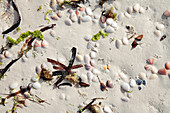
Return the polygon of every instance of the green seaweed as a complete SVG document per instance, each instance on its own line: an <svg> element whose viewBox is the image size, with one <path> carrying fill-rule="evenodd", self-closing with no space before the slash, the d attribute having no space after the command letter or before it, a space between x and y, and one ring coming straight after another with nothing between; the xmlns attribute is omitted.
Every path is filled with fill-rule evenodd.
<svg viewBox="0 0 170 113"><path fill-rule="evenodd" d="M43 8L42 7L40 4L39 6L40 7L36 10L39 11Z"/></svg>
<svg viewBox="0 0 170 113"><path fill-rule="evenodd" d="M19 27L17 27L16 30L18 32L22 29Z"/></svg>
<svg viewBox="0 0 170 113"><path fill-rule="evenodd" d="M16 41L8 36L7 37L8 41L11 43L13 44L11 45L15 44Z"/></svg>
<svg viewBox="0 0 170 113"><path fill-rule="evenodd" d="M92 40L92 41L96 41L100 39L101 35L103 38L109 37L108 36L109 33L104 33L101 29L97 34L93 35Z"/></svg>
<svg viewBox="0 0 170 113"><path fill-rule="evenodd" d="M48 13L52 12L52 10L50 10L46 12L45 15L45 20L49 21L48 22L49 24L50 21L51 20L47 18Z"/></svg>

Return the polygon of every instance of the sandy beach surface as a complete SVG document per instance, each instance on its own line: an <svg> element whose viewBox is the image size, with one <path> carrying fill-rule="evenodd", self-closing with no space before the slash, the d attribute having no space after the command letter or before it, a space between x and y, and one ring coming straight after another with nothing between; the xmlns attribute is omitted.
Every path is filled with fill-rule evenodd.
<svg viewBox="0 0 170 113"><path fill-rule="evenodd" d="M36 81L40 86L36 89L32 88L31 92L50 103L36 103L26 99L26 104L23 108L17 107L17 113L76 113L90 102L94 98L104 98L102 99L97 99L92 105L100 106L101 112L95 112L98 113L168 113L170 110L170 69L165 69L165 62L170 67L170 17L164 15L163 13L169 9L170 14L170 0L109 0L104 2L103 9L99 4L99 0L89 0L89 3L80 3L80 6L83 7L81 11L68 5L64 9L60 9L56 2L53 7L50 7L51 0L14 0L21 16L21 22L19 26L20 30L14 30L4 36L0 33L0 47L6 45L7 41L7 35L16 41L22 32L39 30L44 27L53 24L57 25L53 28L43 32L43 39L48 43L48 47L39 47L36 51L34 47L24 55L5 73L8 75L0 80L0 97L2 98L7 96L10 92L9 86L12 84L17 84L14 89L19 90L21 86L26 86L30 83L36 84L30 79L34 76L37 76L35 69L37 66L40 67L42 63L50 72L56 71L51 63L47 62L47 58L57 60L67 66L68 65L72 54L71 50L74 46L77 49L76 58L73 65L82 64L83 67L75 69L75 75L80 77L84 83L91 85L88 87L83 87L72 84L72 86L61 86L59 89L53 85L58 80L57 76L54 76L52 80L48 82L41 79ZM0 31L1 33L17 22L16 11L13 10L12 5L8 12L4 13L7 8L7 4L6 0L0 0ZM10 53L9 58L0 58L1 62L0 68L2 69L13 59L17 58L20 51L26 39L18 44L15 44L10 48L1 53L1 57L6 51ZM105 22L101 26L101 15L104 10L107 12L112 6L114 8L113 12L117 15L115 20L109 26L109 22ZM4 113L13 107L13 97L7 99L5 106L0 105L0 113ZM109 32L106 39L99 35L100 39L96 41L92 41L92 36L98 34L100 30L104 33ZM101 82L105 84L109 79L111 88L107 87L103 92L100 88L99 76ZM50 22L45 19L45 15L48 10L53 10L46 15ZM134 38L139 36L143 34L143 38L139 40ZM137 46L132 48L132 43L137 42ZM92 113L87 108L83 113ZM70 15L76 16L74 19L70 20ZM160 40L163 35L167 37L160 41ZM135 32L135 36L128 40ZM33 43L37 42L41 40L36 39ZM41 5L41 8L38 12L37 10ZM78 11L79 15L75 15ZM164 71L159 70L164 68ZM88 8L90 12L87 11Z"/></svg>

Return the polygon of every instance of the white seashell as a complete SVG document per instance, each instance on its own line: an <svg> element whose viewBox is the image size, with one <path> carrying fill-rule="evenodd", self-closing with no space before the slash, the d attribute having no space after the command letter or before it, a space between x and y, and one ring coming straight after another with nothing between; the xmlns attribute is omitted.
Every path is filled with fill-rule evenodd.
<svg viewBox="0 0 170 113"><path fill-rule="evenodd" d="M94 67L95 65L95 60L91 59L93 60L90 60L90 65Z"/></svg>
<svg viewBox="0 0 170 113"><path fill-rule="evenodd" d="M98 83L96 82L98 82L98 80L97 76L93 76L92 82Z"/></svg>
<svg viewBox="0 0 170 113"><path fill-rule="evenodd" d="M27 52L25 55L25 57L30 58L32 56L30 52Z"/></svg>
<svg viewBox="0 0 170 113"><path fill-rule="evenodd" d="M11 90L14 89L16 89L18 85L18 84L19 83L15 82L11 84L10 83L9 87Z"/></svg>
<svg viewBox="0 0 170 113"><path fill-rule="evenodd" d="M125 45L128 45L129 43L128 39L129 38L125 37L122 39L122 43Z"/></svg>
<svg viewBox="0 0 170 113"><path fill-rule="evenodd" d="M95 46L95 42L91 41L90 40L87 44L87 49L90 49Z"/></svg>
<svg viewBox="0 0 170 113"><path fill-rule="evenodd" d="M78 55L77 54L76 59L78 62L82 62L83 60L83 56L82 55Z"/></svg>
<svg viewBox="0 0 170 113"><path fill-rule="evenodd" d="M129 14L133 13L133 9L130 5L130 7L128 7L127 11Z"/></svg>
<svg viewBox="0 0 170 113"><path fill-rule="evenodd" d="M154 34L158 37L162 36L161 35L161 32L157 30L158 31L154 31Z"/></svg>
<svg viewBox="0 0 170 113"><path fill-rule="evenodd" d="M44 39L41 43L41 46L44 48L48 48L48 42L45 40Z"/></svg>
<svg viewBox="0 0 170 113"><path fill-rule="evenodd" d="M35 51L39 49L41 46L41 42L39 41L35 41L34 45L34 49Z"/></svg>
<svg viewBox="0 0 170 113"><path fill-rule="evenodd" d="M140 79L145 80L146 80L146 74L142 72L141 71L138 75Z"/></svg>
<svg viewBox="0 0 170 113"><path fill-rule="evenodd" d="M88 35L86 35L85 34L84 39L87 41L91 40L92 36Z"/></svg>
<svg viewBox="0 0 170 113"><path fill-rule="evenodd" d="M117 29L117 25L118 26L116 22L114 20L111 25L113 28Z"/></svg>
<svg viewBox="0 0 170 113"><path fill-rule="evenodd" d="M98 69L94 68L93 67L92 72L93 74L98 75L100 74L100 71Z"/></svg>
<svg viewBox="0 0 170 113"><path fill-rule="evenodd" d="M53 29L52 31L51 29L50 34L52 37L56 37L56 33Z"/></svg>
<svg viewBox="0 0 170 113"><path fill-rule="evenodd" d="M93 19L92 21L95 25L96 23L97 25L98 21L97 19Z"/></svg>
<svg viewBox="0 0 170 113"><path fill-rule="evenodd" d="M30 79L34 82L35 82L39 81L40 77L37 75L34 76Z"/></svg>
<svg viewBox="0 0 170 113"><path fill-rule="evenodd" d="M157 30L161 30L161 32L164 28L164 25L162 24L157 24L156 27Z"/></svg>
<svg viewBox="0 0 170 113"><path fill-rule="evenodd" d="M90 54L91 59L95 59L96 57L96 52L91 51Z"/></svg>
<svg viewBox="0 0 170 113"><path fill-rule="evenodd" d="M100 20L99 25L100 23L101 28L105 28L106 26L106 22L104 23L103 24Z"/></svg>
<svg viewBox="0 0 170 113"><path fill-rule="evenodd" d="M41 84L38 82L34 82L36 83L33 83L32 87L35 89L40 89L41 88Z"/></svg>
<svg viewBox="0 0 170 113"><path fill-rule="evenodd" d="M136 85L136 81L134 79L130 79L129 85L132 87L135 87Z"/></svg>
<svg viewBox="0 0 170 113"><path fill-rule="evenodd" d="M146 10L142 7L141 8L140 6L139 13L143 14L145 11Z"/></svg>
<svg viewBox="0 0 170 113"><path fill-rule="evenodd" d="M56 0L51 0L50 5L51 8L54 9L56 8L56 2L57 4Z"/></svg>
<svg viewBox="0 0 170 113"><path fill-rule="evenodd" d="M84 62L88 64L89 62L90 64L90 59L91 59L89 55L87 54L88 55L84 55Z"/></svg>
<svg viewBox="0 0 170 113"><path fill-rule="evenodd" d="M122 41L119 39L118 38L115 42L116 48L119 49L120 49L120 48L122 45Z"/></svg>
<svg viewBox="0 0 170 113"><path fill-rule="evenodd" d="M110 25L115 21L111 18L108 18L106 21L107 24Z"/></svg>
<svg viewBox="0 0 170 113"><path fill-rule="evenodd" d="M36 65L35 72L36 70L36 74L40 74L41 70L41 68L37 66Z"/></svg>
<svg viewBox="0 0 170 113"><path fill-rule="evenodd" d="M56 59L58 60L56 61L58 61L64 64L65 63L65 59L60 57Z"/></svg>
<svg viewBox="0 0 170 113"><path fill-rule="evenodd" d="M133 94L131 93L127 93L127 97L130 98L134 97L133 96Z"/></svg>
<svg viewBox="0 0 170 113"><path fill-rule="evenodd" d="M121 88L125 91L130 91L130 87L129 84L125 83L124 82L121 86Z"/></svg>
<svg viewBox="0 0 170 113"><path fill-rule="evenodd" d="M130 18L131 18L131 15L128 13L126 12L124 13L125 17Z"/></svg>
<svg viewBox="0 0 170 113"><path fill-rule="evenodd" d="M63 93L61 93L59 97L60 100L65 100L65 94Z"/></svg>
<svg viewBox="0 0 170 113"><path fill-rule="evenodd" d="M139 12L140 6L137 2L133 7L133 9L135 12Z"/></svg>
<svg viewBox="0 0 170 113"><path fill-rule="evenodd" d="M170 17L170 9L167 9L163 14L164 16L169 17Z"/></svg>
<svg viewBox="0 0 170 113"><path fill-rule="evenodd" d="M156 74L158 71L156 67L152 66L151 71L153 74Z"/></svg>
<svg viewBox="0 0 170 113"><path fill-rule="evenodd" d="M91 17L87 15L87 16L82 17L82 22L87 22L91 21Z"/></svg>
<svg viewBox="0 0 170 113"><path fill-rule="evenodd" d="M91 65L89 64L85 64L85 68L86 70L90 70L91 69Z"/></svg>
<svg viewBox="0 0 170 113"><path fill-rule="evenodd" d="M69 26L73 25L72 24L72 21L68 18L66 19L65 20L65 24Z"/></svg>
<svg viewBox="0 0 170 113"><path fill-rule="evenodd" d="M18 90L14 89L13 88L10 92L10 94L18 92Z"/></svg>
<svg viewBox="0 0 170 113"><path fill-rule="evenodd" d="M87 81L87 75L83 74L80 76L80 77L82 81L85 81L83 82Z"/></svg>
<svg viewBox="0 0 170 113"><path fill-rule="evenodd" d="M122 97L121 100L125 102L128 102L129 100L130 99L126 97Z"/></svg>
<svg viewBox="0 0 170 113"><path fill-rule="evenodd" d="M118 16L118 20L120 21L126 16L122 13L120 13Z"/></svg>
<svg viewBox="0 0 170 113"><path fill-rule="evenodd" d="M89 82L91 82L94 76L92 72L88 71L90 72L87 72L87 77Z"/></svg>
<svg viewBox="0 0 170 113"><path fill-rule="evenodd" d="M3 62L3 59L6 57L2 54L0 54L0 62Z"/></svg>
<svg viewBox="0 0 170 113"><path fill-rule="evenodd" d="M112 113L112 111L110 107L108 106L104 106L104 108L103 109L105 113Z"/></svg>
<svg viewBox="0 0 170 113"><path fill-rule="evenodd" d="M149 78L151 80L158 78L158 75L156 74L151 74Z"/></svg>
<svg viewBox="0 0 170 113"><path fill-rule="evenodd" d="M78 19L76 13L72 12L74 13L71 13L70 18L72 21L72 22L76 22Z"/></svg>
<svg viewBox="0 0 170 113"><path fill-rule="evenodd" d="M11 58L12 56L12 55L9 51L5 51L4 54L5 57L7 58Z"/></svg>
<svg viewBox="0 0 170 113"><path fill-rule="evenodd" d="M87 15L92 16L93 14L93 13L90 7L87 7L85 10L87 14Z"/></svg>
<svg viewBox="0 0 170 113"><path fill-rule="evenodd" d="M115 31L113 27L109 26L107 26L105 30L107 33L113 33Z"/></svg>

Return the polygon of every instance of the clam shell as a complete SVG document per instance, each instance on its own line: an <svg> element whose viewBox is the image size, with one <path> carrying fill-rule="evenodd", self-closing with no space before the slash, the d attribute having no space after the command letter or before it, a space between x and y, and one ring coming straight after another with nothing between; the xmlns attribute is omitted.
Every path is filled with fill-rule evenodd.
<svg viewBox="0 0 170 113"><path fill-rule="evenodd" d="M93 13L90 7L87 7L85 10L87 15L92 16L93 14Z"/></svg>
<svg viewBox="0 0 170 113"><path fill-rule="evenodd" d="M143 14L145 11L146 10L142 7L141 8L140 6L139 13Z"/></svg>
<svg viewBox="0 0 170 113"><path fill-rule="evenodd" d="M146 80L146 74L144 72L140 72L138 75L140 79L145 80Z"/></svg>
<svg viewBox="0 0 170 113"><path fill-rule="evenodd" d="M164 25L162 24L157 24L156 27L157 30L161 30L161 32L164 28Z"/></svg>
<svg viewBox="0 0 170 113"><path fill-rule="evenodd" d="M118 15L118 21L121 21L125 16L122 12Z"/></svg>
<svg viewBox="0 0 170 113"><path fill-rule="evenodd" d="M39 49L41 46L41 42L39 41L35 41L34 45L34 49L35 51Z"/></svg>
<svg viewBox="0 0 170 113"><path fill-rule="evenodd" d="M158 78L158 75L156 74L151 74L149 78L151 80Z"/></svg>
<svg viewBox="0 0 170 113"><path fill-rule="evenodd" d="M73 25L72 24L72 21L68 18L66 19L65 20L65 24L69 26Z"/></svg>
<svg viewBox="0 0 170 113"><path fill-rule="evenodd" d="M35 69L36 73L36 74L40 74L41 70L42 69L38 66L37 65Z"/></svg>
<svg viewBox="0 0 170 113"><path fill-rule="evenodd" d="M127 93L127 97L130 98L134 97L133 96L133 94L131 93Z"/></svg>
<svg viewBox="0 0 170 113"><path fill-rule="evenodd" d="M106 85L107 87L112 88L113 88L113 83L109 80L107 80Z"/></svg>
<svg viewBox="0 0 170 113"><path fill-rule="evenodd" d="M87 49L90 49L95 46L95 42L91 41L90 40L87 44Z"/></svg>
<svg viewBox="0 0 170 113"><path fill-rule="evenodd" d="M38 82L40 78L38 75L33 76L31 79L33 82Z"/></svg>
<svg viewBox="0 0 170 113"><path fill-rule="evenodd" d="M51 0L50 5L51 8L54 9L56 8L56 4L57 4L56 0Z"/></svg>
<svg viewBox="0 0 170 113"><path fill-rule="evenodd" d="M112 25L114 22L115 21L111 18L108 18L106 21L106 22L108 25Z"/></svg>
<svg viewBox="0 0 170 113"><path fill-rule="evenodd" d="M159 68L158 73L161 75L166 75L167 74L167 70L164 68L160 69Z"/></svg>
<svg viewBox="0 0 170 113"><path fill-rule="evenodd" d="M93 77L94 77L93 73L89 71L88 73L87 71L87 77L89 82L92 81Z"/></svg>
<svg viewBox="0 0 170 113"><path fill-rule="evenodd" d="M158 31L154 31L154 34L158 37L162 36L161 35L161 32L157 30Z"/></svg>
<svg viewBox="0 0 170 113"><path fill-rule="evenodd" d="M130 79L129 85L132 87L135 87L136 85L136 81L134 79Z"/></svg>
<svg viewBox="0 0 170 113"><path fill-rule="evenodd" d="M91 69L91 65L89 64L85 64L85 68L86 70L90 70Z"/></svg>
<svg viewBox="0 0 170 113"><path fill-rule="evenodd" d="M149 58L147 61L148 64L153 64L155 60L154 58Z"/></svg>
<svg viewBox="0 0 170 113"><path fill-rule="evenodd" d="M152 66L147 64L147 65L144 66L145 70L147 71L151 70Z"/></svg>
<svg viewBox="0 0 170 113"><path fill-rule="evenodd" d="M96 52L91 51L90 54L91 59L95 59L96 57Z"/></svg>
<svg viewBox="0 0 170 113"><path fill-rule="evenodd" d="M52 14L51 19L55 20L59 20L58 19L57 15L53 15Z"/></svg>
<svg viewBox="0 0 170 113"><path fill-rule="evenodd" d="M170 9L167 9L163 14L164 16L169 17L170 17Z"/></svg>
<svg viewBox="0 0 170 113"><path fill-rule="evenodd" d="M102 27L100 28L105 28L106 27L106 23L99 22L99 25Z"/></svg>
<svg viewBox="0 0 170 113"><path fill-rule="evenodd" d="M87 22L91 21L91 17L87 15L87 16L82 17L82 22Z"/></svg>
<svg viewBox="0 0 170 113"><path fill-rule="evenodd" d="M45 40L44 39L41 43L41 46L44 48L48 48L48 42Z"/></svg>
<svg viewBox="0 0 170 113"><path fill-rule="evenodd" d="M55 31L53 30L51 30L50 33L51 36L55 38L57 36Z"/></svg>
<svg viewBox="0 0 170 113"><path fill-rule="evenodd" d="M125 45L128 45L129 43L128 39L129 38L125 37L122 39L122 43Z"/></svg>
<svg viewBox="0 0 170 113"><path fill-rule="evenodd" d="M151 71L153 74L156 74L158 71L156 67L152 66Z"/></svg>
<svg viewBox="0 0 170 113"><path fill-rule="evenodd" d="M116 48L119 49L120 49L120 48L122 45L122 41L119 39L118 38L115 42Z"/></svg>
<svg viewBox="0 0 170 113"><path fill-rule="evenodd" d="M121 86L121 88L125 91L130 91L130 87L129 84L125 83L124 82Z"/></svg>
<svg viewBox="0 0 170 113"><path fill-rule="evenodd" d="M129 100L130 99L126 97L122 97L121 100L125 102L128 102Z"/></svg>
<svg viewBox="0 0 170 113"><path fill-rule="evenodd" d="M78 62L82 62L83 60L83 56L82 55L78 55L77 54L76 59Z"/></svg>
<svg viewBox="0 0 170 113"><path fill-rule="evenodd" d="M120 78L126 81L127 79L127 75L126 77L125 73L121 72L119 74Z"/></svg>
<svg viewBox="0 0 170 113"><path fill-rule="evenodd" d="M4 54L5 57L7 58L11 58L12 56L12 55L9 51L5 51Z"/></svg>
<svg viewBox="0 0 170 113"><path fill-rule="evenodd" d="M72 22L76 22L78 19L76 13L72 12L74 13L71 13L70 18L72 21Z"/></svg>
<svg viewBox="0 0 170 113"><path fill-rule="evenodd" d="M137 2L133 7L133 9L135 12L139 12L140 6Z"/></svg>
<svg viewBox="0 0 170 113"><path fill-rule="evenodd" d="M105 32L109 33L113 33L115 31L113 27L109 26L108 25L105 29Z"/></svg>
<svg viewBox="0 0 170 113"><path fill-rule="evenodd" d="M0 54L0 62L3 62L3 59L6 57L2 54Z"/></svg>
<svg viewBox="0 0 170 113"><path fill-rule="evenodd" d="M9 85L9 87L11 90L13 89L16 89L18 85L18 83L16 82L12 83Z"/></svg>
<svg viewBox="0 0 170 113"><path fill-rule="evenodd" d="M92 38L92 36L90 35L85 35L84 38L86 41L90 41Z"/></svg>
<svg viewBox="0 0 170 113"><path fill-rule="evenodd" d="M94 67L95 67L96 63L95 65L95 60L91 59L93 60L90 60L90 65Z"/></svg>
<svg viewBox="0 0 170 113"><path fill-rule="evenodd" d="M131 15L128 13L126 12L124 13L125 17L130 18L131 18Z"/></svg>
<svg viewBox="0 0 170 113"><path fill-rule="evenodd" d="M91 58L90 57L87 53L85 56L84 54L84 62L88 64L89 63L90 63Z"/></svg>
<svg viewBox="0 0 170 113"><path fill-rule="evenodd" d="M57 15L60 19L62 17L62 13L63 12L59 11L58 10Z"/></svg>
<svg viewBox="0 0 170 113"><path fill-rule="evenodd" d="M38 82L34 82L36 83L33 83L32 87L35 89L40 89L41 88L41 84Z"/></svg>
<svg viewBox="0 0 170 113"><path fill-rule="evenodd" d="M112 111L110 107L108 106L104 106L103 111L106 113L112 113Z"/></svg>
<svg viewBox="0 0 170 113"><path fill-rule="evenodd" d="M168 70L170 70L170 62L166 62L165 64L165 68Z"/></svg>
<svg viewBox="0 0 170 113"><path fill-rule="evenodd" d="M93 67L92 72L93 74L98 75L100 74L100 71L98 69L94 68Z"/></svg>
<svg viewBox="0 0 170 113"><path fill-rule="evenodd" d="M127 11L130 15L133 11L133 8L131 6L127 8Z"/></svg>

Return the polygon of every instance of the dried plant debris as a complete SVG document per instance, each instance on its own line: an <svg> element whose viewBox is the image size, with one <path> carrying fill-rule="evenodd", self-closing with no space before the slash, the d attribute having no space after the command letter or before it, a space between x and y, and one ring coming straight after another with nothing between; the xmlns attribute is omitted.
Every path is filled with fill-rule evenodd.
<svg viewBox="0 0 170 113"><path fill-rule="evenodd" d="M80 6L81 1L84 5L86 2L90 2L87 0L68 0L70 1L66 0L62 0L64 1L57 0L58 5L62 8L65 8L65 6L72 6L70 7L75 8L80 7Z"/></svg>
<svg viewBox="0 0 170 113"><path fill-rule="evenodd" d="M16 23L6 30L1 33L3 34L7 34L11 32L19 26L21 21L21 17L19 11L17 7L13 1L14 0L8 0L8 2L14 9L17 13L18 15L18 19Z"/></svg>
<svg viewBox="0 0 170 113"><path fill-rule="evenodd" d="M138 47L136 46L143 44L141 43L137 43L142 40L143 36L142 34L140 35L139 35L136 37L135 38L131 45L133 50L134 48ZM136 33L129 38L130 39L135 36Z"/></svg>
<svg viewBox="0 0 170 113"><path fill-rule="evenodd" d="M99 77L98 76L97 74L98 81L99 79L100 87L101 91L106 91L104 90L108 91L105 84L102 82L101 81Z"/></svg>
<svg viewBox="0 0 170 113"><path fill-rule="evenodd" d="M58 87L62 85L63 84L59 85L63 80L66 80L74 84L75 85L79 85L84 87L88 87L89 85L81 81L81 78L75 75L76 74L72 72L72 68L73 69L79 68L84 66L80 64L81 65L73 65L76 55L76 49L74 46L72 49L72 56L70 62L69 60L69 64L70 65L66 66L63 64L59 62L49 58L47 58L47 61L53 64L57 65L58 66L53 66L53 68L58 70L59 71L55 71L51 74L54 76L56 76L57 74L58 78L58 79L56 83L55 84L56 87ZM65 84L63 85L67 85L71 86L70 84Z"/></svg>
<svg viewBox="0 0 170 113"><path fill-rule="evenodd" d="M50 10L46 12L45 15L45 20L49 21L48 22L49 24L50 21L51 20L47 18L47 15L50 13L52 13L52 10Z"/></svg>
<svg viewBox="0 0 170 113"><path fill-rule="evenodd" d="M27 87L21 86L20 85L20 90L14 93L6 94L8 95L4 98L1 98L1 102L0 104L4 105L5 107L6 102L7 104L6 100L13 97L13 101L14 103L12 109L8 110L7 113L11 112L13 113L17 113L17 108L20 107L27 106L26 104L26 100L28 100L39 104L44 103L46 103L50 105L49 103L48 103L44 100L40 98L36 95L34 95L30 93L32 86L31 82Z"/></svg>
<svg viewBox="0 0 170 113"><path fill-rule="evenodd" d="M53 78L52 74L50 74L50 71L44 68L42 68L40 74L37 75L44 80L52 80Z"/></svg>
<svg viewBox="0 0 170 113"><path fill-rule="evenodd" d="M107 21L108 18L112 18L115 22L117 19L117 13L115 13L113 12L114 8L112 6L108 11L104 10L103 12L102 10L102 16L105 16Z"/></svg>

